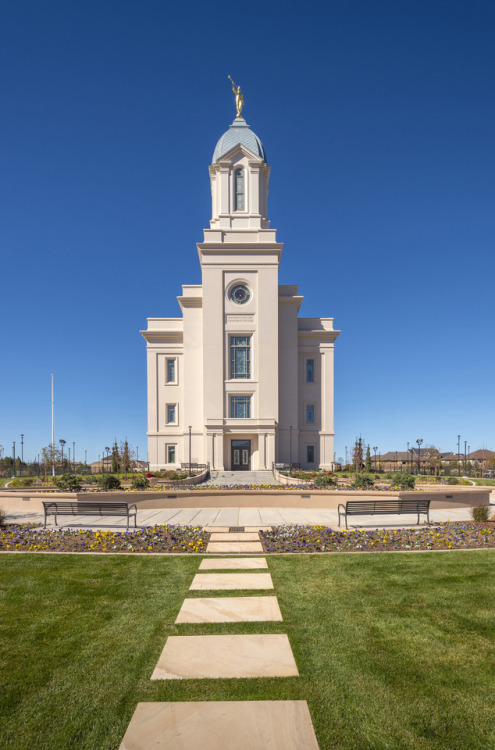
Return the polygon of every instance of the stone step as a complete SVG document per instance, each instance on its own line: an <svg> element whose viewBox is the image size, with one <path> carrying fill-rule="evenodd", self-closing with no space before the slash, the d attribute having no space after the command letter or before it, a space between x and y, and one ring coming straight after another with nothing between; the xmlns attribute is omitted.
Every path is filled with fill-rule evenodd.
<svg viewBox="0 0 495 750"><path fill-rule="evenodd" d="M279 484L274 478L271 471L239 471L235 472L231 471L211 471L209 480L203 484L210 485L218 485L222 486L237 485L266 484L276 486Z"/></svg>

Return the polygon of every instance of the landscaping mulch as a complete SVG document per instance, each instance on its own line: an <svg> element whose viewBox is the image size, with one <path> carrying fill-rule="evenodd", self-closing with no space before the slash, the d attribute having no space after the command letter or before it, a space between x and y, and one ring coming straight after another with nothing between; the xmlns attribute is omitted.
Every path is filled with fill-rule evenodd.
<svg viewBox="0 0 495 750"><path fill-rule="evenodd" d="M117 532L108 530L47 529L31 524L4 525L0 530L0 551L104 552L113 553L119 552L180 553L205 553L210 534L199 527L172 525L157 525L143 529L126 530Z"/></svg>
<svg viewBox="0 0 495 750"><path fill-rule="evenodd" d="M489 522L485 523L461 522L455 523L447 522L419 529L408 529L388 530L384 529L362 530L346 530L336 531L324 526L305 526L293 525L279 526L270 531L259 531L264 551L275 553L348 552L437 550L495 548L495 525Z"/></svg>

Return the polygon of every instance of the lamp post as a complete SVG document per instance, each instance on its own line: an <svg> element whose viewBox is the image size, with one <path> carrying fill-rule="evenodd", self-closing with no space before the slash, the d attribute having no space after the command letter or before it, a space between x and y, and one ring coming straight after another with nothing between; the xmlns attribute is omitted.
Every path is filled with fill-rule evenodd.
<svg viewBox="0 0 495 750"><path fill-rule="evenodd" d="M291 476L292 468L292 433L293 427L291 424L290 428L289 443L289 476Z"/></svg>
<svg viewBox="0 0 495 750"><path fill-rule="evenodd" d="M73 461L73 473L76 473L76 469L75 452L75 441L73 441L73 455L72 453Z"/></svg>
<svg viewBox="0 0 495 750"><path fill-rule="evenodd" d="M189 433L189 476L193 475L192 474L191 461L191 443L192 435L191 437L192 426L190 426L188 427Z"/></svg>
<svg viewBox="0 0 495 750"><path fill-rule="evenodd" d="M23 442L24 434L21 434L21 455L20 472L20 476L22 476L22 472L23 456Z"/></svg>
<svg viewBox="0 0 495 750"><path fill-rule="evenodd" d="M470 455L470 445L468 445L467 448L467 454ZM470 471L472 471L472 464L470 460L470 462L471 466Z"/></svg>
<svg viewBox="0 0 495 750"><path fill-rule="evenodd" d="M464 444L464 474L468 473L467 472L467 442L465 439Z"/></svg>
<svg viewBox="0 0 495 750"><path fill-rule="evenodd" d="M37 459L38 477L40 476L40 456L38 453Z"/></svg>
<svg viewBox="0 0 495 750"><path fill-rule="evenodd" d="M16 460L15 447L15 441L13 441L13 471L12 476L14 477L16 476L15 465Z"/></svg>
<svg viewBox="0 0 495 750"><path fill-rule="evenodd" d="M109 446L106 446L105 449L107 456L106 454L105 465L107 472L108 470L108 461L109 453L110 449Z"/></svg>
<svg viewBox="0 0 495 750"><path fill-rule="evenodd" d="M375 473L377 470L376 453L378 449L378 446L373 446L374 456L374 467Z"/></svg>
<svg viewBox="0 0 495 750"><path fill-rule="evenodd" d="M61 472L63 475L64 471L64 456L63 454L64 450L64 446L66 443L67 442L63 439L60 439L59 442L61 446L62 453L61 460L61 465L62 467Z"/></svg>
<svg viewBox="0 0 495 750"><path fill-rule="evenodd" d="M458 475L460 476L461 471L460 470L460 445L461 435L459 435L457 436L458 444L457 459L458 467Z"/></svg>
<svg viewBox="0 0 495 750"><path fill-rule="evenodd" d="M416 441L418 445L418 476L419 476L421 469L421 445L423 441L423 439L417 439Z"/></svg>

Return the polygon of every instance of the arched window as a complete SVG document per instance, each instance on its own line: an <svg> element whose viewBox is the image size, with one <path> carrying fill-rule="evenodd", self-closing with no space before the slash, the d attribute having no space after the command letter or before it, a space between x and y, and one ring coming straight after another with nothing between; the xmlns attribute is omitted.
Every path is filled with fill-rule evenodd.
<svg viewBox="0 0 495 750"><path fill-rule="evenodd" d="M235 173L235 211L241 211L245 209L245 200L244 193L245 195L244 180L244 169L237 169Z"/></svg>

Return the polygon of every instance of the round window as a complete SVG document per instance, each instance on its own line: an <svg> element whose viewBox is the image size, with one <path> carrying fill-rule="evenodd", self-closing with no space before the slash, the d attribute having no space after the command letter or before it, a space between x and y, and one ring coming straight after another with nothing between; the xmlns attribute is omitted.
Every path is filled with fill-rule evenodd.
<svg viewBox="0 0 495 750"><path fill-rule="evenodd" d="M248 302L250 298L250 292L248 288L243 284L239 284L234 286L230 291L230 299L238 304L244 304Z"/></svg>

